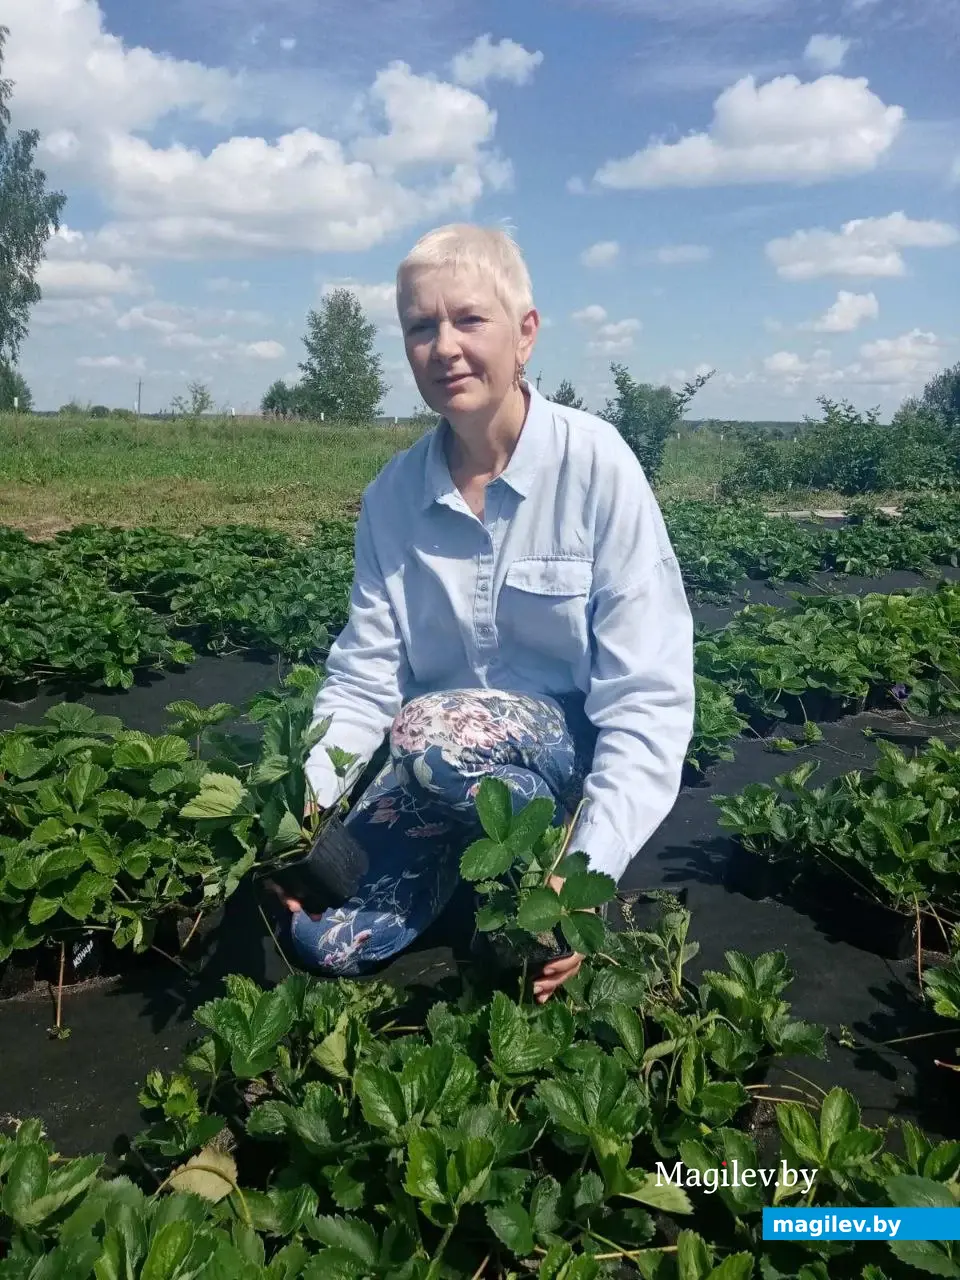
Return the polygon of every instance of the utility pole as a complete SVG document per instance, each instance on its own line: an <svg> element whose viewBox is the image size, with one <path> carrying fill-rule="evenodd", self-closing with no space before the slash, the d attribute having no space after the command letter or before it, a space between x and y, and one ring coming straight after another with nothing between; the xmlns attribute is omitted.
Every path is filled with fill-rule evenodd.
<svg viewBox="0 0 960 1280"><path fill-rule="evenodd" d="M536 388L539 392L542 375L541 373L538 373L536 380Z"/></svg>
<svg viewBox="0 0 960 1280"><path fill-rule="evenodd" d="M140 417L141 407L142 379L138 381L138 387L136 407L136 413L138 418Z"/></svg>

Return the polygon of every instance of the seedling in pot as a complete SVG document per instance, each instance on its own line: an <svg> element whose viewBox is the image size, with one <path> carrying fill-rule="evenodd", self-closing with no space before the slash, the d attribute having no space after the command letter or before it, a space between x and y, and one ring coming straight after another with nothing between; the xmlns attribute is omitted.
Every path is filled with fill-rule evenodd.
<svg viewBox="0 0 960 1280"><path fill-rule="evenodd" d="M317 807L305 773L307 758L329 729L330 718L314 724L314 703L322 676L311 668L294 668L281 691L255 699L248 708L248 719L264 721L263 741L256 760L224 761L224 766L237 772L210 772L203 778L199 794L180 812L182 817L201 820L203 828L227 830L248 852L256 853L258 877L274 879L310 911L340 904L352 895L367 869L367 856L340 820L345 800L325 810ZM339 778L343 778L356 757L331 746L327 750Z"/></svg>
<svg viewBox="0 0 960 1280"><path fill-rule="evenodd" d="M490 935L494 952L506 965L540 965L574 952L589 955L602 951L607 935L606 925L596 911L614 898L617 884L611 877L589 869L585 854L567 851L581 806L566 829L553 824L555 806L552 800L537 797L515 815L509 788L501 779L483 778L476 797L477 812L486 836L468 846L460 863L461 874L486 901L477 914L477 932Z"/></svg>

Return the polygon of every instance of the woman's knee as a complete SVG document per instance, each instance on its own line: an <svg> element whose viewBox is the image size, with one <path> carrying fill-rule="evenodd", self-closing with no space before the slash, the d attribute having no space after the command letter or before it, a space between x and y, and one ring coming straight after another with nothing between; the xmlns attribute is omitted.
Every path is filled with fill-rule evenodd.
<svg viewBox="0 0 960 1280"><path fill-rule="evenodd" d="M394 759L422 755L433 746L443 750L448 758L462 752L469 752L474 759L508 742L510 738L510 729L494 702L506 696L490 690L454 690L423 694L406 703L395 718L390 730L390 749Z"/></svg>

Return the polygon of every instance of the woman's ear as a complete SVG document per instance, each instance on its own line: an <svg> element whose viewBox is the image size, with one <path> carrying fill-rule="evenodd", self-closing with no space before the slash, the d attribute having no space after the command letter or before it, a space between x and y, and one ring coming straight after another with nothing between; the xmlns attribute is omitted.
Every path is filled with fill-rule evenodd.
<svg viewBox="0 0 960 1280"><path fill-rule="evenodd" d="M518 362L524 364L528 362L533 350L540 325L540 317L536 309L530 309L522 319L520 325L520 337L517 350Z"/></svg>

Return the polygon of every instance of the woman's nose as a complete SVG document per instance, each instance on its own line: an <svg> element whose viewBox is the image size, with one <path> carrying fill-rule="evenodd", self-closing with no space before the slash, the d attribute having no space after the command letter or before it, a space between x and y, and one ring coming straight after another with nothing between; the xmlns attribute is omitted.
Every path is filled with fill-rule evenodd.
<svg viewBox="0 0 960 1280"><path fill-rule="evenodd" d="M449 359L456 356L459 352L459 346L456 339L456 334L452 325L447 322L443 322L438 325L434 345L434 353L440 359Z"/></svg>

